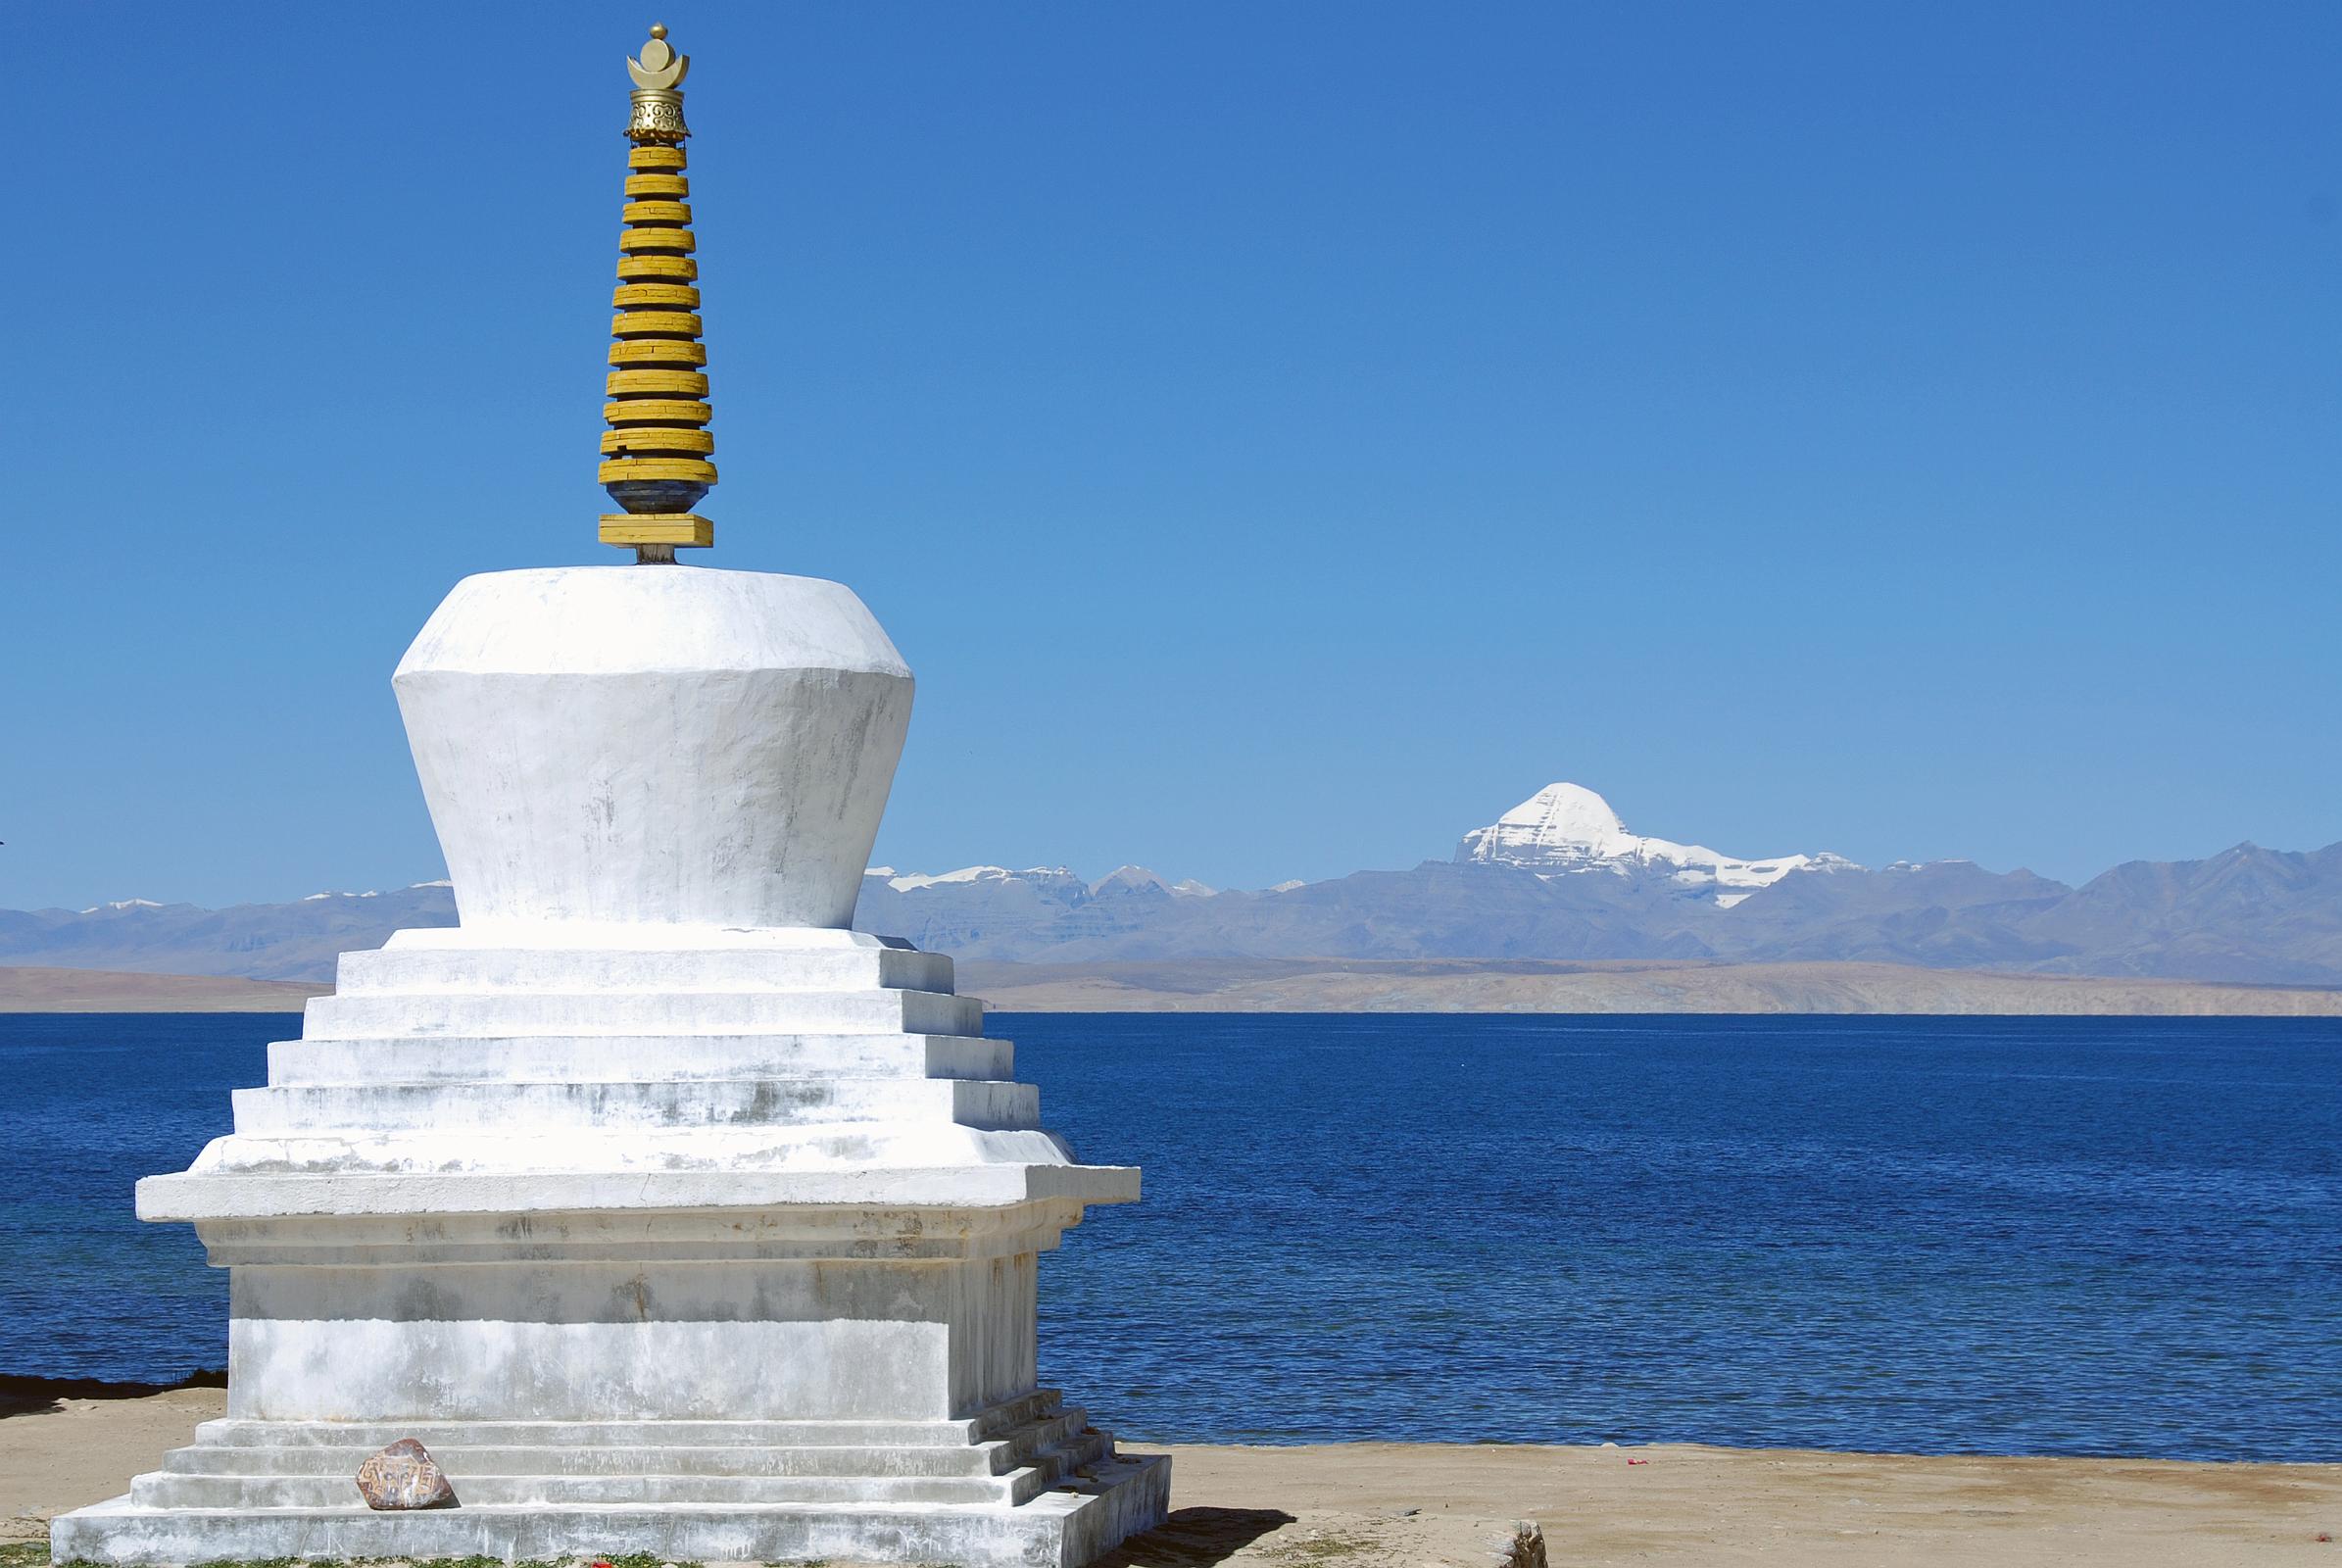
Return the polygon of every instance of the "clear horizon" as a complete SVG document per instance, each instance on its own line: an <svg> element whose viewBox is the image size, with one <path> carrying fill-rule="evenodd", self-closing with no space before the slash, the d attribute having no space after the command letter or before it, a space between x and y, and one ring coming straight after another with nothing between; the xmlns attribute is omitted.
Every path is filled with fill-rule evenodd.
<svg viewBox="0 0 2342 1568"><path fill-rule="evenodd" d="M1121 865L1240 888L1415 864L1557 779L1599 790L1634 830L1754 857L1829 849L1863 862L1962 858L2079 883L2120 862L2342 841L2342 618L2333 608L2342 553L2342 134L2329 106L2342 14L2330 7L1985 6L1938 16L1840 6L1594 13L1503 4L1441 16L1383 5L1102 11L1024 4L993 9L659 12L686 52L718 466L712 566L834 576L871 604L923 683L876 861L931 872L972 863ZM654 13L597 3L547 12L76 8L40 18L19 116L65 296L23 316L6 405L19 450L0 644L0 907L78 907L130 896L221 906L443 875L387 685L391 667L446 589L470 571L619 559L594 542L600 372L622 172L623 61Z"/></svg>
<svg viewBox="0 0 2342 1568"><path fill-rule="evenodd" d="M1155 873L1171 883L1187 880L1177 868L1163 868L1128 860L1100 867L1047 860L1009 865L994 860L965 860L947 865L892 865L875 855L866 874L934 875L987 866L1012 871L1050 870L1070 871L1093 884L1132 867ZM244 904L283 904L329 897L370 897L389 892L451 886L442 869L441 875L368 888L343 887L314 889L305 894L221 902L217 907ZM85 906L54 905L45 906L90 913L110 906L145 903L159 905L181 903L205 906L202 900L153 900L132 892ZM1710 844L1699 847L1749 859L1767 858L1774 854L1828 853L1828 846L1799 846L1774 852L1750 852ZM2081 877L2053 879L2077 887L2125 862L2120 860ZM1277 884L1212 884L1214 891L1266 891ZM1421 860L1404 865L1361 865L1348 868L1350 872L1406 870ZM2329 846L2257 846L2281 853L2310 853ZM2032 867L1984 865L1985 870L1998 873L2036 870ZM1975 861L1975 857L1951 856L1937 858L1953 862ZM2248 847L2251 841L2239 841L2219 851ZM1893 862L1860 862L1875 870ZM1448 856L1429 856L1422 859L1444 860ZM1666 837L1656 833L1640 835L1647 838ZM1349 872L1334 872L1329 875L1337 878Z"/></svg>

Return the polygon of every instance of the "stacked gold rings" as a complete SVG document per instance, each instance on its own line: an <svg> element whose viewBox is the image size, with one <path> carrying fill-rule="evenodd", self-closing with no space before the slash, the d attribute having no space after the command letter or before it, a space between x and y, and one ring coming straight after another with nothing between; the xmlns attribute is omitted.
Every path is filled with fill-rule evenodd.
<svg viewBox="0 0 2342 1568"><path fill-rule="evenodd" d="M670 90L645 95L674 100L675 113L648 125L639 112L629 154L610 352L599 481L624 511L602 518L601 536L605 543L645 547L710 544L713 525L691 511L718 480L712 451L696 260L679 94ZM658 28L642 62L631 62L639 84L651 80L642 70L663 46L664 28ZM678 81L683 63L667 51L657 58Z"/></svg>

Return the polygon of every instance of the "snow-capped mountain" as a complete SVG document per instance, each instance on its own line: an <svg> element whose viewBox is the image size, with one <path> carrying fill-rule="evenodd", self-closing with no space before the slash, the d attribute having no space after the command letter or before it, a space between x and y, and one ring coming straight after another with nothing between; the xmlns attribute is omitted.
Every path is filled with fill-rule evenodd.
<svg viewBox="0 0 2342 1568"><path fill-rule="evenodd" d="M1066 867L970 866L935 874L873 867L863 880L855 926L970 960L1064 965L1348 958L1377 960L1703 959L1732 963L1846 961L2041 973L2342 986L2342 844L2302 854L2241 846L2199 861L2126 863L2076 890L2023 870L1997 872L1958 859L1866 869L1825 853L1750 858L1630 832L1599 794L1561 782L1466 836L1453 858L1255 891L1214 889L1129 864L1093 881ZM0 910L0 963L330 981L338 953L376 946L394 929L454 924L455 904L445 882L217 910L133 899L86 909Z"/></svg>
<svg viewBox="0 0 2342 1568"><path fill-rule="evenodd" d="M983 863L935 874L898 872L891 866L872 867L865 871L865 878L881 878L894 892L906 893L932 888L1024 883L1055 890L1087 889L1085 881L1067 867L1032 867L1020 870Z"/></svg>
<svg viewBox="0 0 2342 1568"><path fill-rule="evenodd" d="M1179 898L1215 896L1217 890L1192 878L1172 883L1147 867L1125 864L1097 882L1086 882L1068 867L1031 867L1019 870L985 863L935 874L900 872L892 866L873 866L865 872L865 889L870 879L882 880L890 891L906 894L932 889L1024 886L1042 891L1042 895L1072 903L1102 897L1152 892Z"/></svg>
<svg viewBox="0 0 2342 1568"><path fill-rule="evenodd" d="M1663 878L1728 908L1795 870L1856 870L1856 863L1827 852L1756 858L1731 857L1705 847L1633 834L1600 794L1572 783L1557 781L1506 812L1493 823L1466 834L1455 853L1455 861L1511 864L1547 876L1593 872Z"/></svg>

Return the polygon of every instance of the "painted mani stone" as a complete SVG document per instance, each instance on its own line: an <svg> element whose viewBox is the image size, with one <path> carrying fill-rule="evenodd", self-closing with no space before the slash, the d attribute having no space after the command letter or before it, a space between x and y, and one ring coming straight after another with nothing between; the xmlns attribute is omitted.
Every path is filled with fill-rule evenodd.
<svg viewBox="0 0 2342 1568"><path fill-rule="evenodd" d="M447 1478L421 1443L412 1438L398 1441L366 1460L356 1474L356 1484L368 1508L379 1511L404 1511L457 1506L457 1498Z"/></svg>

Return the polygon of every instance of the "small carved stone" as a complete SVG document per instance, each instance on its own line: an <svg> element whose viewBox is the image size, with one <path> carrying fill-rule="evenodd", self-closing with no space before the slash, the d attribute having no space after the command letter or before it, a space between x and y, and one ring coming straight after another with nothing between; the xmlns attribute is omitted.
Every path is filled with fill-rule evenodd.
<svg viewBox="0 0 2342 1568"><path fill-rule="evenodd" d="M368 1508L383 1511L396 1511L452 1507L458 1502L448 1479L421 1443L413 1439L400 1440L366 1459L357 1472L356 1483Z"/></svg>

